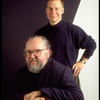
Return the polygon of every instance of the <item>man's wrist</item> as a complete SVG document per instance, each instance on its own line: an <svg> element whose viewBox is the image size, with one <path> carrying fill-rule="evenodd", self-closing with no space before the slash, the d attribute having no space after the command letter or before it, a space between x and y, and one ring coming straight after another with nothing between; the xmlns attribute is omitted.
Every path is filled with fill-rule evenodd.
<svg viewBox="0 0 100 100"><path fill-rule="evenodd" d="M82 59L79 60L84 64L86 63L86 61Z"/></svg>

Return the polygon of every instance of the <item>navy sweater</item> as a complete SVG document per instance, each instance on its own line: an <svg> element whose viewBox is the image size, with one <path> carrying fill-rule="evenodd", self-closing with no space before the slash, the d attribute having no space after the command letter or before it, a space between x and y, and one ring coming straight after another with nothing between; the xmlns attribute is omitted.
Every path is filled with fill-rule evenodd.
<svg viewBox="0 0 100 100"><path fill-rule="evenodd" d="M79 49L82 48L80 49L85 49L85 51L83 55L85 58L89 59L92 55L96 47L96 44L94 40L91 36L89 36L79 27L75 25L64 22L66 21L62 21L60 22L56 25L52 26L49 24L48 24L37 31L34 33L36 34L45 36L50 42L52 46L53 55L52 56L54 59L67 66L72 67L75 62L76 62L78 55Z"/></svg>

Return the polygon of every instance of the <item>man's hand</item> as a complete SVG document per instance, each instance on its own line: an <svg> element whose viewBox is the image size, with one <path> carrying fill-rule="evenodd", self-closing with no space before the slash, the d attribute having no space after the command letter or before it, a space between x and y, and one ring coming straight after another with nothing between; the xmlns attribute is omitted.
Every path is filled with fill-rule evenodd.
<svg viewBox="0 0 100 100"><path fill-rule="evenodd" d="M24 96L24 100L46 100L44 99L41 97L40 98L41 94L41 91L34 91L30 93L29 93Z"/></svg>
<svg viewBox="0 0 100 100"><path fill-rule="evenodd" d="M80 61L79 61L75 63L72 68L74 70L74 74L72 75L77 76L81 73L80 72L83 68L85 64ZM88 61L88 59L84 57L80 58L86 62Z"/></svg>
<svg viewBox="0 0 100 100"><path fill-rule="evenodd" d="M77 76L81 73L80 72L83 68L85 64L84 64L80 61L79 61L75 63L72 69L74 70L74 74L72 75Z"/></svg>

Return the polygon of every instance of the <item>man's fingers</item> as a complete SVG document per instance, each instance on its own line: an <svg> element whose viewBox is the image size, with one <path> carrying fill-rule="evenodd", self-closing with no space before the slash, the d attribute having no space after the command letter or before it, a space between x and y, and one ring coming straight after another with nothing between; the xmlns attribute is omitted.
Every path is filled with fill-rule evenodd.
<svg viewBox="0 0 100 100"><path fill-rule="evenodd" d="M76 64L74 64L72 68L74 70L76 66Z"/></svg>
<svg viewBox="0 0 100 100"><path fill-rule="evenodd" d="M79 75L80 71L81 70L77 67L75 67L74 71L74 75L77 76Z"/></svg>

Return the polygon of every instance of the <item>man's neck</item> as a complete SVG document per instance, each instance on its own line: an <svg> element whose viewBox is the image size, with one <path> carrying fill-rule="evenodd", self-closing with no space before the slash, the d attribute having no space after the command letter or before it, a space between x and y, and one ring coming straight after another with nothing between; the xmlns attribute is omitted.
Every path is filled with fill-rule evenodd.
<svg viewBox="0 0 100 100"><path fill-rule="evenodd" d="M50 22L51 26L53 26L59 23L62 19L58 20L60 21L52 22L54 21Z"/></svg>

